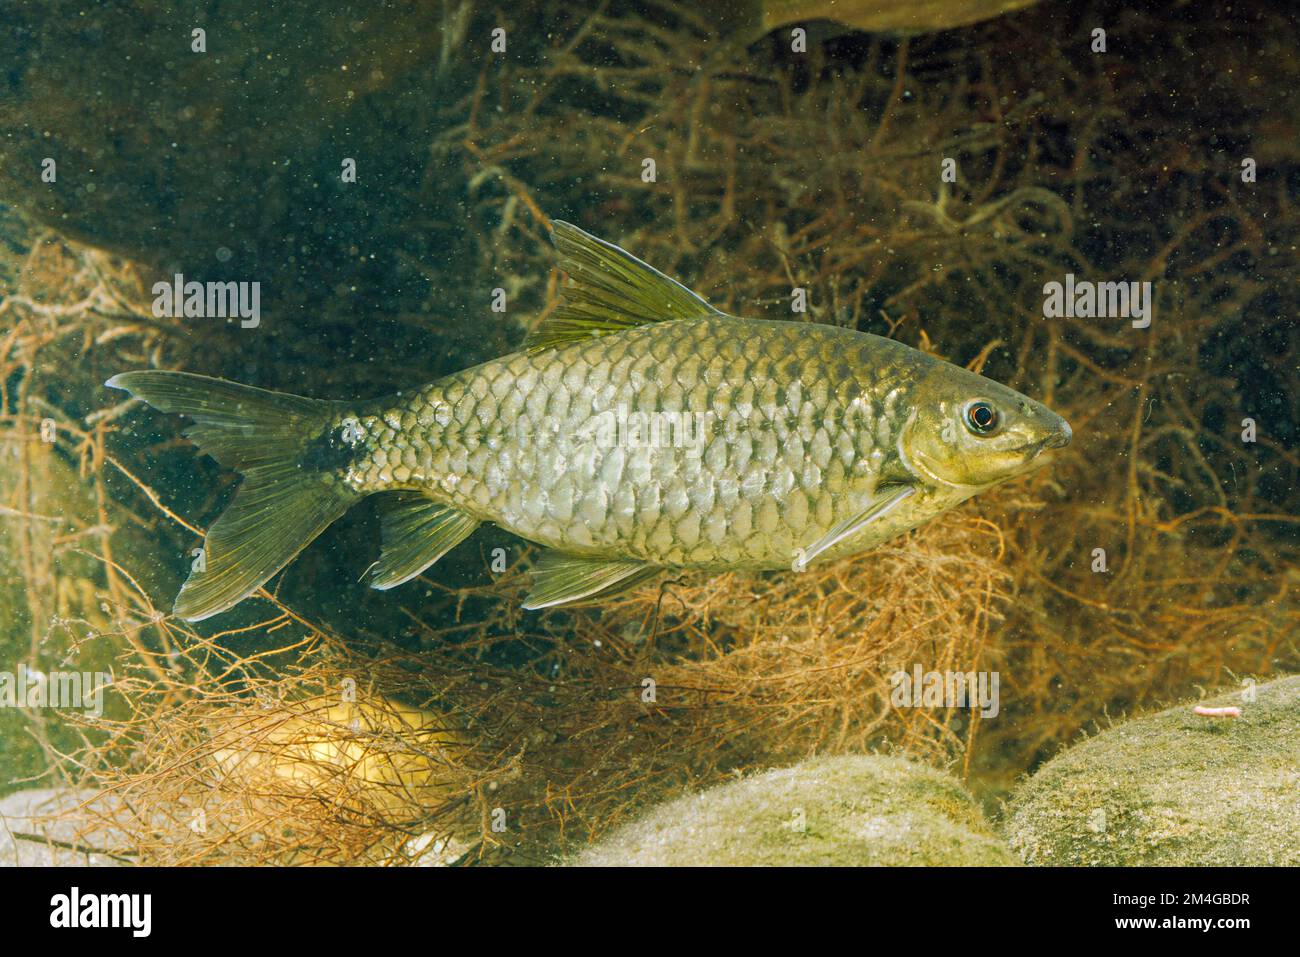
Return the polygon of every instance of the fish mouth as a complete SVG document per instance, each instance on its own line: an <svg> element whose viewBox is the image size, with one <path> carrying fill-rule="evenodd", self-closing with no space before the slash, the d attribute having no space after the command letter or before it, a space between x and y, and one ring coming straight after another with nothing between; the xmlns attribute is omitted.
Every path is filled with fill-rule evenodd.
<svg viewBox="0 0 1300 957"><path fill-rule="evenodd" d="M1043 438L1026 446L1027 460L1031 462L1038 458L1043 452L1068 446L1072 439L1072 431L1068 423L1062 421L1060 428Z"/></svg>
<svg viewBox="0 0 1300 957"><path fill-rule="evenodd" d="M1068 446L1072 439L1072 430L1068 422L1062 419L1059 430L1054 433L1045 440L1044 439L1043 448L1062 448Z"/></svg>

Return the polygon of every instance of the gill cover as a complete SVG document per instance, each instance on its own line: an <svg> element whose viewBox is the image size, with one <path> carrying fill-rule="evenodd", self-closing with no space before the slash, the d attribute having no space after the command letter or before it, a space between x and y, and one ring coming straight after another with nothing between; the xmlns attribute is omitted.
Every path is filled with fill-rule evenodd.
<svg viewBox="0 0 1300 957"><path fill-rule="evenodd" d="M1064 446L1070 441L1071 431L1065 420L1045 406L997 382L948 363L938 363L918 385L914 399L915 411L899 437L899 454L907 468L924 481L948 487L979 489L994 485L1029 470L1044 449Z"/></svg>

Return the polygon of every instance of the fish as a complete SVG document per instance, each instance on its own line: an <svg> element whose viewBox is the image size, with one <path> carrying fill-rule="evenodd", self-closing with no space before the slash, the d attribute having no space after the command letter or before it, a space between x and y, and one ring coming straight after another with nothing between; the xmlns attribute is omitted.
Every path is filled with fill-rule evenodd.
<svg viewBox="0 0 1300 957"><path fill-rule="evenodd" d="M780 27L802 26L811 32L816 28L823 37L833 38L855 31L879 33L894 37L909 37L970 25L1035 5L1039 0L887 0L740 0L706 11L724 35L746 46Z"/></svg>
<svg viewBox="0 0 1300 957"><path fill-rule="evenodd" d="M556 307L512 353L385 398L354 402L301 397L175 370L122 372L106 381L162 411L192 418L187 438L243 479L231 503L206 532L202 554L175 600L174 614L194 622L227 610L258 590L328 526L364 497L379 495L382 543L368 583L390 589L423 573L486 522L542 547L523 606L533 610L601 600L667 572L802 570L870 549L954 508L974 495L1042 465L1045 452L1070 443L1071 426L1051 409L1009 387L892 339L827 324L733 317L628 252L563 221L552 222L551 237L565 281Z"/></svg>

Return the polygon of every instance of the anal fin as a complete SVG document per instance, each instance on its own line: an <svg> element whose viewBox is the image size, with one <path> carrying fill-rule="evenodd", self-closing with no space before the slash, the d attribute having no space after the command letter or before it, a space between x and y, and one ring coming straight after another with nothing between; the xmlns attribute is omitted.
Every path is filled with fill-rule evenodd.
<svg viewBox="0 0 1300 957"><path fill-rule="evenodd" d="M657 566L634 560L595 559L569 555L554 550L542 553L532 570L534 585L521 606L527 611L567 604L598 596L603 597L618 593L650 578L660 570Z"/></svg>
<svg viewBox="0 0 1300 957"><path fill-rule="evenodd" d="M416 577L471 534L481 524L478 520L454 508L436 502L419 492L399 491L383 494L381 501L382 554L372 571L371 586L377 589L389 589Z"/></svg>

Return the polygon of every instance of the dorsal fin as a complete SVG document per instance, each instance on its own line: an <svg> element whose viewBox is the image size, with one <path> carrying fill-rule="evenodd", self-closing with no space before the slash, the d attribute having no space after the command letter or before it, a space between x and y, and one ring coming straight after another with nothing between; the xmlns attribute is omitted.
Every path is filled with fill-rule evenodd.
<svg viewBox="0 0 1300 957"><path fill-rule="evenodd" d="M552 240L558 252L560 268L572 278L555 312L529 336L524 345L525 350L535 351L559 344L602 335L654 322L693 318L719 314L712 306L687 288L615 245L604 241L566 222L553 221Z"/></svg>

